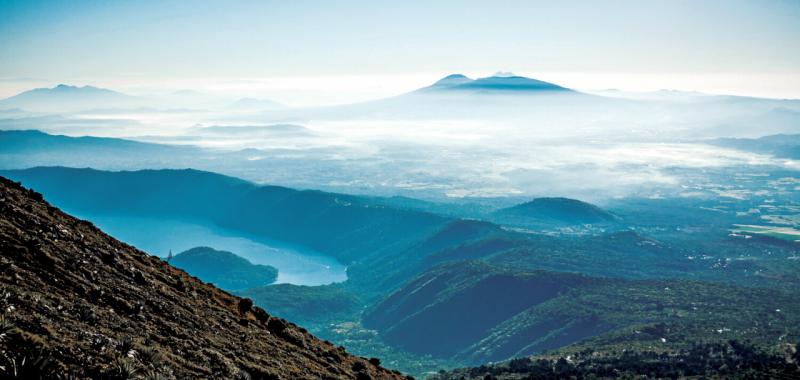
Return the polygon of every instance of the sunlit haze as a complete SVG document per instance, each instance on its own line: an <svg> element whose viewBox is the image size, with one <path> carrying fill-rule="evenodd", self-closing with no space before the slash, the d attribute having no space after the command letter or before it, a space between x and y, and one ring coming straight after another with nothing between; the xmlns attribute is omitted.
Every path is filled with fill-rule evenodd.
<svg viewBox="0 0 800 380"><path fill-rule="evenodd" d="M586 90L620 89L639 92L666 89L781 98L800 98L800 26L800 4L792 1L615 1L608 3L589 1L547 2L543 1L331 2L318 1L212 2L149 1L139 2L3 1L0 5L0 96L10 96L32 87L50 87L60 83L102 86L137 94L193 89L219 94L268 97L290 105L347 103L398 94L415 89L451 72L484 77L501 70Z"/></svg>

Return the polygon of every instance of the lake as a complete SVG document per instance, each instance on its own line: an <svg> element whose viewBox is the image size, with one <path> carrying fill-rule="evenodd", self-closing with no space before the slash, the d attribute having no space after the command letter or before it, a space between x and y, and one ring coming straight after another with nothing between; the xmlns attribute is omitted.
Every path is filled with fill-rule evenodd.
<svg viewBox="0 0 800 380"><path fill-rule="evenodd" d="M299 285L323 285L347 280L346 267L335 259L306 248L298 247L287 244L244 236L236 232L220 228L216 226L190 221L145 217L80 215L80 218L88 220L110 235L153 255L165 258L171 250L174 255L196 246L206 246L219 250L229 251L247 259L253 263L268 265L278 268L279 273L276 283L287 283Z"/></svg>

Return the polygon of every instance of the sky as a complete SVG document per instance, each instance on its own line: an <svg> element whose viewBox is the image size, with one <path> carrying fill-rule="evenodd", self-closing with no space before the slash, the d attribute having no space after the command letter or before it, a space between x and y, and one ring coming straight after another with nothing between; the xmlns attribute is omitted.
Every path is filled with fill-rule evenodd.
<svg viewBox="0 0 800 380"><path fill-rule="evenodd" d="M311 95L318 102L345 102L396 94L427 84L452 72L484 77L498 71L509 71L581 89L616 89L646 91L662 88L771 97L800 97L800 0L557 1L180 1L0 1L0 96L8 96L25 89L62 83L103 85L132 92L189 88L228 93L284 97L291 104Z"/></svg>

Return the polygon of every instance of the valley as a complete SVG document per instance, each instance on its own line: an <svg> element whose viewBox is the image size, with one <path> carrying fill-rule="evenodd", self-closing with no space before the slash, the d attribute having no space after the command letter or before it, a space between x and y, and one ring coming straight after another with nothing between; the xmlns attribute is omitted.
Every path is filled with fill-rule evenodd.
<svg viewBox="0 0 800 380"><path fill-rule="evenodd" d="M729 202L726 198L629 199L612 203L608 209L564 198L541 198L509 209L525 211L508 214L504 209L452 207L449 214L472 215L471 220L422 210L448 210L449 205L403 199L358 196L261 186L217 174L188 170L117 172L63 168L36 168L0 173L41 191L57 205L83 216L158 255L204 245L229 251L256 264L267 264L278 268L277 284L248 288L227 288L282 317L301 323L316 335L342 344L361 356L380 356L386 364L421 377L435 370L500 361L516 357L588 347L597 352L612 352L620 347L671 352L689 349L694 338L709 342L745 340L766 348L798 337L794 297L800 286L797 242L755 234L746 239L730 234L731 228L767 220L747 210L765 200ZM762 194L777 204L793 205L793 192ZM314 271L312 265L327 265L324 271ZM143 217L156 209L161 217ZM773 209L775 215L793 209ZM495 222L476 219L484 215Z"/></svg>

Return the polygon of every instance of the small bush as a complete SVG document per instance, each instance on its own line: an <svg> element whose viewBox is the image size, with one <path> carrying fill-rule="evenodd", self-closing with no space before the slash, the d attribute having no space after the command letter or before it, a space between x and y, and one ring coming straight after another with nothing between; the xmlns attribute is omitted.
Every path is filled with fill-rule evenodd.
<svg viewBox="0 0 800 380"><path fill-rule="evenodd" d="M138 372L138 369L136 363L128 358L124 357L118 357L114 362L107 372L107 376L108 380L130 380L134 378Z"/></svg>
<svg viewBox="0 0 800 380"><path fill-rule="evenodd" d="M0 373L4 379L41 379L52 378L56 376L56 362L48 355L43 352L32 356L21 356L9 355L6 353L3 354L3 365L0 365Z"/></svg>
<svg viewBox="0 0 800 380"><path fill-rule="evenodd" d="M156 348L149 346L144 346L139 349L139 356L141 361L145 364L151 365L155 368L161 367L163 363L163 356Z"/></svg>
<svg viewBox="0 0 800 380"><path fill-rule="evenodd" d="M92 323L96 321L96 316L94 312L90 306L86 305L80 305L75 308L75 313L78 320L84 322L88 323Z"/></svg>
<svg viewBox="0 0 800 380"><path fill-rule="evenodd" d="M124 336L126 337L121 338L118 343L117 346L118 352L122 355L127 355L130 351L134 349L134 343L133 339L129 336Z"/></svg>
<svg viewBox="0 0 800 380"><path fill-rule="evenodd" d="M6 319L4 315L0 315L0 340L4 339L8 336L15 334L17 331L16 327L10 320Z"/></svg>

